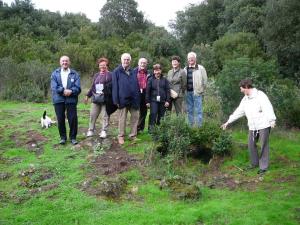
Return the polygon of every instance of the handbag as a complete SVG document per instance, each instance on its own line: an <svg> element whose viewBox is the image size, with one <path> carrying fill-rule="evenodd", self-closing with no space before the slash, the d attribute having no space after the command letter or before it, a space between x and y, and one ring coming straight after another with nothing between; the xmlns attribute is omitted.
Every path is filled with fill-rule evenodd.
<svg viewBox="0 0 300 225"><path fill-rule="evenodd" d="M176 99L178 97L178 93L172 89L170 89L170 94L171 98Z"/></svg>
<svg viewBox="0 0 300 225"><path fill-rule="evenodd" d="M99 94L93 93L92 98L92 103L97 104L101 104L105 102L104 94L102 93L103 94Z"/></svg>

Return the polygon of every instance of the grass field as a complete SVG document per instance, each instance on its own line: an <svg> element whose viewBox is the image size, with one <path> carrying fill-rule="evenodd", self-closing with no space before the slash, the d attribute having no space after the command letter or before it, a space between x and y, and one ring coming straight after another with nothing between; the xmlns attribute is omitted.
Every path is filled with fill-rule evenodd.
<svg viewBox="0 0 300 225"><path fill-rule="evenodd" d="M133 144L127 141L124 146L124 157L134 157L136 162L120 173L112 173L106 176L95 170L93 161L99 157L104 156L105 148L95 148L89 146L84 135L88 124L89 106L79 104L79 131L78 140L84 144L74 147L70 144L63 146L58 145L58 131L56 126L46 129L41 129L39 122L42 113L46 109L50 117L54 118L54 112L51 104L41 104L2 102L0 108L0 225L29 224L97 224L110 225L143 224L164 225L168 224L193 225L207 224L278 225L288 224L293 225L300 224L300 131L284 130L277 128L272 132L270 141L271 149L270 170L262 177L258 176L254 170L244 171L243 169L248 163L248 156L246 142L246 130L231 130L235 144L233 156L219 160L220 165L213 169L211 164L204 164L195 159L189 159L189 162L178 169L181 175L193 179L200 188L201 196L198 200L184 200L175 198L170 189L161 187L160 183L161 179L160 167L155 168L143 164L144 152L151 144L151 139L146 132L140 135L138 140ZM116 198L109 198L98 193L96 189L102 180L111 179L122 176L127 182L120 195ZM113 139L116 135L116 131L113 127L109 138ZM88 182L94 192L84 187Z"/></svg>

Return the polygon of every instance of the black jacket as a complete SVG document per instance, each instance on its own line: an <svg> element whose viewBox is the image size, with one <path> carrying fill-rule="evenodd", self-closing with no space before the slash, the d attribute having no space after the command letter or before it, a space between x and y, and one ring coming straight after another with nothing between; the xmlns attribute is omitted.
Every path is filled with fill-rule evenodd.
<svg viewBox="0 0 300 225"><path fill-rule="evenodd" d="M146 103L150 103L152 101L157 101L157 96L160 96L160 102L170 102L170 88L169 81L161 75L160 79L156 79L155 76L151 76L153 77L150 77L147 83L146 94Z"/></svg>

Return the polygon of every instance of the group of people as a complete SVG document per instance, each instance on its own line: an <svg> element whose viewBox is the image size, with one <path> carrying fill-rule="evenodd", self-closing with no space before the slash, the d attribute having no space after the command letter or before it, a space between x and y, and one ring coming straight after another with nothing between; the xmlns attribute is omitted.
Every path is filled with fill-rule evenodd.
<svg viewBox="0 0 300 225"><path fill-rule="evenodd" d="M172 68L165 77L162 73L162 66L154 63L152 71L147 68L148 62L146 58L140 58L136 68L131 68L131 57L128 52L121 55L121 64L110 73L109 68L109 60L104 57L97 59L99 70L94 76L92 84L84 99L85 104L91 98L92 102L90 112L89 127L86 136L90 137L94 135L97 117L101 114L102 127L100 134L100 138L106 138L111 114L118 109L118 142L121 146L125 140L127 115L130 111L130 127L129 140L135 140L139 131L144 131L147 112L147 108L150 108L149 122L148 129L150 134L154 126L159 125L161 119L167 110L172 110L173 105L177 115L182 114L184 110L183 103L185 102L189 125L200 127L203 121L202 102L207 83L207 74L205 68L197 62L197 54L191 51L187 56L188 66L181 68L181 60L179 56L173 56L171 60ZM231 123L244 115L248 118L249 132L249 145L252 167L260 166L260 172L265 172L268 166L269 154L268 140L270 127L274 127L276 118L271 103L264 93L253 88L251 80L246 79L240 82L241 92L246 94L240 105L230 117L228 121L221 126L224 130ZM53 71L51 79L52 98L57 119L61 145L65 144L67 140L65 121L65 115L67 115L70 130L69 137L70 141L74 146L78 143L76 139L78 127L77 107L78 97L81 92L80 77L76 71L70 68L70 60L68 56L61 56L60 61L60 67ZM258 137L262 142L262 152L260 158L257 153L256 144Z"/></svg>

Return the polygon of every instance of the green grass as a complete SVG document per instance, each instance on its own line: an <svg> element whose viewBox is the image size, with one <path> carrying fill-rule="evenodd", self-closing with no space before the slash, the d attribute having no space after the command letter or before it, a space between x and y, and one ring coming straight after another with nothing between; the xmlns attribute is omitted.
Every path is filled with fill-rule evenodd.
<svg viewBox="0 0 300 225"><path fill-rule="evenodd" d="M139 167L132 169L121 174L128 182L127 193L133 187L137 187L137 192L130 197L124 195L118 200L110 200L90 195L80 190L80 186L85 180L87 174L90 170L87 159L88 153L85 149L77 150L69 144L65 146L56 146L59 139L57 127L41 130L39 123L39 119L44 109L53 117L55 116L52 104L39 104L2 102L0 106L0 152L1 156L0 165L0 171L11 174L10 178L0 181L0 224L101 224L105 225L148 224L162 225L171 224L185 225L204 224L208 225L223 224L232 224L251 225L288 224L295 225L300 223L300 140L300 133L296 131L282 131L278 128L272 131L270 139L271 152L270 169L264 177L263 181L258 181L255 189L249 189L239 188L233 191L226 188L219 188L211 189L205 186L201 186L202 196L198 201L182 201L174 199L169 189L160 189L155 176L143 177L153 168L147 167L141 171ZM220 170L233 176L237 179L257 179L256 171L241 173L236 167L243 167L249 163L247 148L247 130L233 130L232 135L236 143L233 156L227 158ZM48 184L57 184L56 188L32 194L29 189L20 185L20 173L29 169L32 165L39 171L46 169L53 173L53 177L45 181ZM21 141L27 137L28 130L32 130L45 136L47 140L43 145L43 153L39 156L27 149L25 145L17 146L11 135L19 135ZM124 146L128 152L142 158L144 152L152 143L151 137L144 131L134 145L127 141ZM199 172L208 167L195 160L190 160L186 166L177 169L187 176L197 178ZM88 127L88 105L79 104L79 127ZM85 138L83 134L79 134L79 141ZM161 168L155 168L156 172Z"/></svg>

